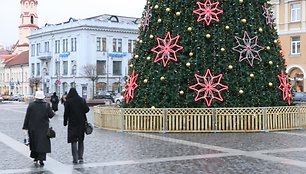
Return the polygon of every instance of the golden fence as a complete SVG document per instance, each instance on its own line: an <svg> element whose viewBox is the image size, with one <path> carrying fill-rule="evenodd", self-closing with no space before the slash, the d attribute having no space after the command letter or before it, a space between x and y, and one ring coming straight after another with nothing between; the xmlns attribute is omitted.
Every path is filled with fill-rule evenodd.
<svg viewBox="0 0 306 174"><path fill-rule="evenodd" d="M297 129L302 128L306 126L306 106L300 105L298 106L268 107L240 108L153 108L120 108L96 106L94 108L94 123L96 127L114 130L145 132L248 132L271 131Z"/></svg>

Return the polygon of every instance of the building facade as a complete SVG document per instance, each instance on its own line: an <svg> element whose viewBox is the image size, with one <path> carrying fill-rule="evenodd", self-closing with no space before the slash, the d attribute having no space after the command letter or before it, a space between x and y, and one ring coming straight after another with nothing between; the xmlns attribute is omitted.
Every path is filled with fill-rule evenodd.
<svg viewBox="0 0 306 174"><path fill-rule="evenodd" d="M106 15L102 15L79 20L71 18L66 22L58 24L47 24L43 27L32 32L29 38L30 44L29 67L29 72L31 91L33 92L38 88L42 89L47 95L57 91L59 96L68 91L71 87L75 87L81 96L85 98L91 98L95 95L105 92L112 91L116 93L120 92L128 74L128 63L132 56L136 40L138 36L138 29L139 19L129 17Z"/></svg>
<svg viewBox="0 0 306 174"><path fill-rule="evenodd" d="M271 0L273 7L274 16L280 38L280 40L283 50L283 54L286 60L287 66L286 70L289 76L292 86L295 91L306 91L306 83L305 79L306 67L306 1L302 0Z"/></svg>

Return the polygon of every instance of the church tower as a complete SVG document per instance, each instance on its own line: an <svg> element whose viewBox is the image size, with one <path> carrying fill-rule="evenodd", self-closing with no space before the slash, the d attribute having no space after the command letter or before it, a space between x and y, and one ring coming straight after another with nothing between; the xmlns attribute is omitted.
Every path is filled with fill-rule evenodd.
<svg viewBox="0 0 306 174"><path fill-rule="evenodd" d="M21 8L20 23L21 21L19 28L19 39L14 49L13 55L14 54L20 54L21 52L29 50L29 41L27 37L30 35L32 30L37 29L38 29L38 19L37 10L38 0L20 0Z"/></svg>

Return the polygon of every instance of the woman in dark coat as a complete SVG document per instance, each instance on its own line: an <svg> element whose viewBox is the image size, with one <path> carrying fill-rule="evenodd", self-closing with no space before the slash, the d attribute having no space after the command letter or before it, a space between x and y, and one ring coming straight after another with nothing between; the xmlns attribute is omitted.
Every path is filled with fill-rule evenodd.
<svg viewBox="0 0 306 174"><path fill-rule="evenodd" d="M54 112L58 111L59 98L58 97L56 94L56 92L54 92L53 95L52 95L50 100L52 104L52 109Z"/></svg>
<svg viewBox="0 0 306 174"><path fill-rule="evenodd" d="M64 125L65 127L68 123L68 143L71 143L71 147L73 159L73 163L75 164L79 163L83 163L84 144L84 140L85 124L87 122L86 113L89 112L89 108L85 100L79 96L75 88L71 88L68 93L66 103L65 101L64 120Z"/></svg>
<svg viewBox="0 0 306 174"><path fill-rule="evenodd" d="M49 104L43 100L45 97L43 91L36 91L35 98L36 100L28 105L28 106L25 117L23 127L23 129L28 130L29 140L29 145L31 152L29 157L34 158L35 165L39 161L40 165L42 166L45 164L42 162L46 160L46 153L50 153L51 151L51 147L50 140L47 136L47 131L49 127L49 118L52 118L54 115Z"/></svg>

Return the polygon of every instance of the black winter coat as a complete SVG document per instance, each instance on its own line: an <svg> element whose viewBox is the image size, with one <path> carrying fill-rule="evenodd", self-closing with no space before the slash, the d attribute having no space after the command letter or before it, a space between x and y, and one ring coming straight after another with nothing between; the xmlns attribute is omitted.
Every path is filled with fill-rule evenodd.
<svg viewBox="0 0 306 174"><path fill-rule="evenodd" d="M87 112L89 112L89 108L85 100L82 98L78 96L74 96L71 98L67 97L67 99L64 106L65 106L64 117L64 125L65 127L68 123L68 137L67 139L68 143L71 143L84 140L85 124L87 120L86 115Z"/></svg>
<svg viewBox="0 0 306 174"><path fill-rule="evenodd" d="M54 115L49 104L42 100L36 100L28 105L25 118L24 120L23 129L24 129L28 130L30 147L30 150L33 151L41 153L50 153L51 151L51 147L50 140L47 136L46 134L49 127L49 118L52 118Z"/></svg>
<svg viewBox="0 0 306 174"><path fill-rule="evenodd" d="M58 111L58 108L59 100L58 96L54 95L52 95L50 99L50 100L52 104L52 110L54 111Z"/></svg>

